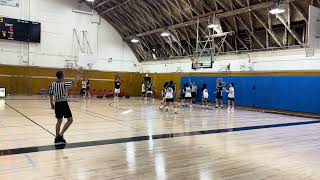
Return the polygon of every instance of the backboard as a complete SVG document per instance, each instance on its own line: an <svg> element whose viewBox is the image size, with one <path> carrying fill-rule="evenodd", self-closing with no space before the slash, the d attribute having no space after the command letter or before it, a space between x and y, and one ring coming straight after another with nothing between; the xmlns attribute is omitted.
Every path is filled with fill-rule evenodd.
<svg viewBox="0 0 320 180"><path fill-rule="evenodd" d="M197 70L195 69L208 68L212 68L213 60L213 54L212 50L198 50L196 51L195 51L192 58L191 57L192 63L192 69Z"/></svg>

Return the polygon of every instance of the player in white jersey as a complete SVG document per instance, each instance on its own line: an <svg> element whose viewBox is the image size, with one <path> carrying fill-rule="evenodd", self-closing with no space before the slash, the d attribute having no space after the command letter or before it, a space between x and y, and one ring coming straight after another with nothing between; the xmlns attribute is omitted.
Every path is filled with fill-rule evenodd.
<svg viewBox="0 0 320 180"><path fill-rule="evenodd" d="M228 91L229 92L228 97L228 111L234 111L234 108L235 104L234 106L235 96L235 92L234 88L235 84L233 83L231 83ZM232 104L232 109L231 107Z"/></svg>
<svg viewBox="0 0 320 180"><path fill-rule="evenodd" d="M189 85L188 83L187 86L185 88L185 100L187 104L188 104L191 109L192 107L192 90L190 86Z"/></svg>
<svg viewBox="0 0 320 180"><path fill-rule="evenodd" d="M162 93L162 99L160 109L161 109L165 106L166 102L166 97L165 99L166 95L166 89L169 84L167 81L163 86Z"/></svg>
<svg viewBox="0 0 320 180"><path fill-rule="evenodd" d="M168 110L168 106L169 108L170 104L172 104L174 108L174 112L177 114L178 113L176 107L175 103L174 98L175 89L173 81L170 81L169 85L165 88L165 99L166 103L165 105L160 107L160 110L163 110L165 107L167 112Z"/></svg>
<svg viewBox="0 0 320 180"><path fill-rule="evenodd" d="M180 106L185 107L186 106L186 102L185 95L186 91L185 93L186 88L188 85L186 82L183 86L183 87L180 91L180 95L181 101Z"/></svg>
<svg viewBox="0 0 320 180"><path fill-rule="evenodd" d="M142 95L142 99L145 99L146 101L147 97L146 95L147 91L146 86L144 80L142 83L141 91Z"/></svg>
<svg viewBox="0 0 320 180"><path fill-rule="evenodd" d="M84 78L82 81L81 88L81 92L80 93L83 98L85 98L87 95L87 82Z"/></svg>
<svg viewBox="0 0 320 180"><path fill-rule="evenodd" d="M208 89L206 84L203 84L202 90L203 98L203 106L208 108L208 104L209 94Z"/></svg>

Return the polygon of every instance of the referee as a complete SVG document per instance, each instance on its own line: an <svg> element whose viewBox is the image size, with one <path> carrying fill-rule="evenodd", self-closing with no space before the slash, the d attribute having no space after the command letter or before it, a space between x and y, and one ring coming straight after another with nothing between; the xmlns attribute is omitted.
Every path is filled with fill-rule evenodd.
<svg viewBox="0 0 320 180"><path fill-rule="evenodd" d="M68 82L64 82L64 73L61 71L56 72L57 81L52 83L49 88L49 92L50 98L51 108L55 110L55 114L57 119L56 130L56 136L55 141L54 141L56 145L60 144L64 144L67 142L66 141L63 137L64 134L73 122L72 114L67 101L68 95L68 88L74 87L75 82L76 84L79 78L77 77L74 81ZM61 132L60 130L63 119L64 117L68 120Z"/></svg>

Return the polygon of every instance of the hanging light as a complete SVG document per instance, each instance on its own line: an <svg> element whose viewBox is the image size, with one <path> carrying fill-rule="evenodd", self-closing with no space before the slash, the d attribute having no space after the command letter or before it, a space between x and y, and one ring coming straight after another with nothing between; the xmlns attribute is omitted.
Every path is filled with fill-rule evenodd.
<svg viewBox="0 0 320 180"><path fill-rule="evenodd" d="M207 27L214 30L215 32L219 33L223 33L222 27L221 24L220 19L214 16L210 17L209 17L208 21L208 25Z"/></svg>
<svg viewBox="0 0 320 180"><path fill-rule="evenodd" d="M86 0L89 2L94 2L94 0Z"/></svg>
<svg viewBox="0 0 320 180"><path fill-rule="evenodd" d="M208 28L212 29L216 28L221 24L217 21L219 20L215 17L209 17L208 22Z"/></svg>
<svg viewBox="0 0 320 180"><path fill-rule="evenodd" d="M170 33L166 31L164 32L162 32L161 35L162 37L166 37L170 36Z"/></svg>
<svg viewBox="0 0 320 180"><path fill-rule="evenodd" d="M209 23L208 28L212 29L216 27L216 25L214 24L210 24Z"/></svg>
<svg viewBox="0 0 320 180"><path fill-rule="evenodd" d="M138 43L140 40L136 38L134 38L130 40L132 41L130 42L134 43Z"/></svg>
<svg viewBox="0 0 320 180"><path fill-rule="evenodd" d="M277 2L275 2L275 6L269 11L271 14L280 14L285 12L286 11L285 8L285 2L281 0L277 0Z"/></svg>

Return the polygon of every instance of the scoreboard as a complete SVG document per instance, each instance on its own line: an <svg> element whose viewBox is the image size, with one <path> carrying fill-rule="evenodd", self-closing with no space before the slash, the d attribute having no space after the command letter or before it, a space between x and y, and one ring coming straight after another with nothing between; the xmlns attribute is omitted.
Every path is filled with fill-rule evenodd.
<svg viewBox="0 0 320 180"><path fill-rule="evenodd" d="M41 39L41 23L37 22L23 20L17 19L8 18L0 16L0 39L12 40L19 41L31 42L40 43Z"/></svg>

